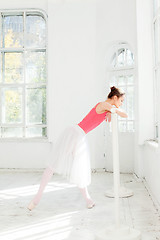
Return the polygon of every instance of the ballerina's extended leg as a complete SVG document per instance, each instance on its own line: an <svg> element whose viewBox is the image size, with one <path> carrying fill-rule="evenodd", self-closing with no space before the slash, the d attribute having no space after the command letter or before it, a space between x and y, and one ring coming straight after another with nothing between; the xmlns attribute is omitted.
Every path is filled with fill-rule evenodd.
<svg viewBox="0 0 160 240"><path fill-rule="evenodd" d="M32 200L28 206L28 208L30 211L34 208L36 207L36 206L39 202L42 196L44 190L47 184L51 178L53 174L53 169L49 167L47 168L46 168L43 174L39 189L36 195L33 200Z"/></svg>
<svg viewBox="0 0 160 240"><path fill-rule="evenodd" d="M95 205L94 201L92 200L88 192L88 191L87 187L83 188L80 188L80 190L83 196L86 201L87 205L87 209L88 207L89 209L94 207Z"/></svg>

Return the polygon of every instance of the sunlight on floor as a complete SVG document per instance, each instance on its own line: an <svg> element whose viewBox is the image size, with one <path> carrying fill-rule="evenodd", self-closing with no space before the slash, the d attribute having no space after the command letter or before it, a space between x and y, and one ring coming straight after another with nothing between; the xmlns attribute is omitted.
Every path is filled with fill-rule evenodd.
<svg viewBox="0 0 160 240"><path fill-rule="evenodd" d="M66 239L69 235L73 227L71 227L70 222L70 221L74 214L78 213L78 211L73 211L75 212L69 212L64 214L60 214L52 217L47 218L30 225L23 227L18 227L17 226L15 230L6 231L1 233L0 235L0 239L7 240L17 240L24 239L22 240L28 239L30 240L43 239L45 240L51 238L49 237L54 236L54 240L59 240Z"/></svg>
<svg viewBox="0 0 160 240"><path fill-rule="evenodd" d="M1 200L9 199L13 199L19 197L34 195L37 191L39 187L39 184L35 185L31 185L22 187L8 189L0 191L0 194ZM65 183L55 182L53 183L49 183L46 188L44 192L44 193L58 191L58 190L62 190L67 188L71 188L75 186L73 185Z"/></svg>

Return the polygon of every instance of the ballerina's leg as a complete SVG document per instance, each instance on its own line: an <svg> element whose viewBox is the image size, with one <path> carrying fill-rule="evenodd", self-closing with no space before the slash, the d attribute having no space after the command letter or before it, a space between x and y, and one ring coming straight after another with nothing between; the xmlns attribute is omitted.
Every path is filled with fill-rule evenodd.
<svg viewBox="0 0 160 240"><path fill-rule="evenodd" d="M88 191L87 187L83 187L85 188L79 188L82 194L82 195L84 198L87 204L87 208L93 208L95 205L94 201L92 200L88 192Z"/></svg>
<svg viewBox="0 0 160 240"><path fill-rule="evenodd" d="M44 190L47 184L52 177L53 173L53 169L51 167L47 167L44 171L41 182L39 188L39 189L33 200L32 200L28 206L28 208L30 211L34 208L36 207L36 206L39 202L42 196Z"/></svg>

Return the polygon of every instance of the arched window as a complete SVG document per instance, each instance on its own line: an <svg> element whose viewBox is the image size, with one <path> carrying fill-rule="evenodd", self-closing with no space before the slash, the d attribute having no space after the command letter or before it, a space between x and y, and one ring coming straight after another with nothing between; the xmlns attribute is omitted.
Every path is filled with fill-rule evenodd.
<svg viewBox="0 0 160 240"><path fill-rule="evenodd" d="M47 85L46 62L46 16L42 11L36 10L7 10L0 12L0 81L0 138L26 139L31 138L47 138L47 100L46 93Z"/></svg>
<svg viewBox="0 0 160 240"><path fill-rule="evenodd" d="M111 57L110 63L109 76L109 85L118 87L124 90L126 94L125 100L123 104L123 109L128 113L128 117L129 118L125 119L119 117L119 131L122 132L134 132L135 127L134 124L135 117L134 115L135 111L134 86L134 56L132 52L129 48L127 44L118 44L118 45L114 47L114 52Z"/></svg>

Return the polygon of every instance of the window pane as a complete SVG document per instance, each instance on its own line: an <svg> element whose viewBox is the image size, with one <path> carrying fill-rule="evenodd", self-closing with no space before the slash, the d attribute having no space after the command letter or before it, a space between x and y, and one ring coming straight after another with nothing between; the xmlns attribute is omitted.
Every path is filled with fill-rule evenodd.
<svg viewBox="0 0 160 240"><path fill-rule="evenodd" d="M131 86L130 85L127 89L127 106L128 120L133 120L134 118L134 91L133 93L134 88Z"/></svg>
<svg viewBox="0 0 160 240"><path fill-rule="evenodd" d="M111 63L112 67L116 67L116 59L117 57L115 52L112 58Z"/></svg>
<svg viewBox="0 0 160 240"><path fill-rule="evenodd" d="M159 46L158 41L158 25L157 21L155 21L154 26L154 44L155 52L154 50L155 54L155 62L157 65L158 61L158 53L159 49L158 44Z"/></svg>
<svg viewBox="0 0 160 240"><path fill-rule="evenodd" d="M153 5L154 15L158 9L158 4L159 6L158 1L160 0L153 0Z"/></svg>
<svg viewBox="0 0 160 240"><path fill-rule="evenodd" d="M15 128L11 127L13 128L2 128L2 137L10 138L15 137L19 138L17 137L23 137L23 129L22 128L18 128L14 127Z"/></svg>
<svg viewBox="0 0 160 240"><path fill-rule="evenodd" d="M125 76L118 76L118 86L125 86L126 84L126 80Z"/></svg>
<svg viewBox="0 0 160 240"><path fill-rule="evenodd" d="M158 139L158 131L159 133L158 127L159 129L158 123L156 123L155 128L155 138Z"/></svg>
<svg viewBox="0 0 160 240"><path fill-rule="evenodd" d="M44 47L46 46L46 42L45 21L41 16L28 15L26 18L26 46L29 47Z"/></svg>
<svg viewBox="0 0 160 240"><path fill-rule="evenodd" d="M126 106L126 95L125 97L122 105L123 106L119 108L121 108L125 111L127 111Z"/></svg>
<svg viewBox="0 0 160 240"><path fill-rule="evenodd" d="M22 121L22 89L20 88L5 88L3 89L2 90L2 123L21 123Z"/></svg>
<svg viewBox="0 0 160 240"><path fill-rule="evenodd" d="M13 47L18 48L23 46L23 16L4 16L3 19L4 37L4 47L9 47L7 48Z"/></svg>
<svg viewBox="0 0 160 240"><path fill-rule="evenodd" d="M134 60L133 53L128 49L126 49L126 61L127 65L132 66L134 64Z"/></svg>
<svg viewBox="0 0 160 240"><path fill-rule="evenodd" d="M127 128L128 132L134 132L134 126L133 122L129 121L128 123L127 121Z"/></svg>
<svg viewBox="0 0 160 240"><path fill-rule="evenodd" d="M0 52L0 83L2 83L2 54Z"/></svg>
<svg viewBox="0 0 160 240"><path fill-rule="evenodd" d="M129 75L128 77L127 75L127 84L129 85L133 85L134 83L133 75Z"/></svg>
<svg viewBox="0 0 160 240"><path fill-rule="evenodd" d="M27 124L35 124L33 123L40 124L46 124L46 89L44 88L32 89L34 88L28 88L27 91Z"/></svg>
<svg viewBox="0 0 160 240"><path fill-rule="evenodd" d="M126 132L126 121L119 121L119 131L122 132Z"/></svg>
<svg viewBox="0 0 160 240"><path fill-rule="evenodd" d="M110 87L115 86L117 86L117 80L115 76L113 76L110 81Z"/></svg>
<svg viewBox="0 0 160 240"><path fill-rule="evenodd" d="M156 125L157 125L158 121L159 106L158 90L159 81L160 73L159 69L157 70L155 70L154 85L154 117Z"/></svg>
<svg viewBox="0 0 160 240"><path fill-rule="evenodd" d="M26 82L28 83L32 83L45 82L46 80L46 56L45 52L28 52L26 55Z"/></svg>
<svg viewBox="0 0 160 240"><path fill-rule="evenodd" d="M26 137L32 138L33 137L47 137L47 128L33 127L29 127L31 128L27 128L26 131Z"/></svg>
<svg viewBox="0 0 160 240"><path fill-rule="evenodd" d="M117 66L120 67L124 66L125 64L125 49L123 48L124 49L120 49L119 48L118 53Z"/></svg>
<svg viewBox="0 0 160 240"><path fill-rule="evenodd" d="M8 83L19 83L23 81L23 54L21 53L5 53L5 82Z"/></svg>

